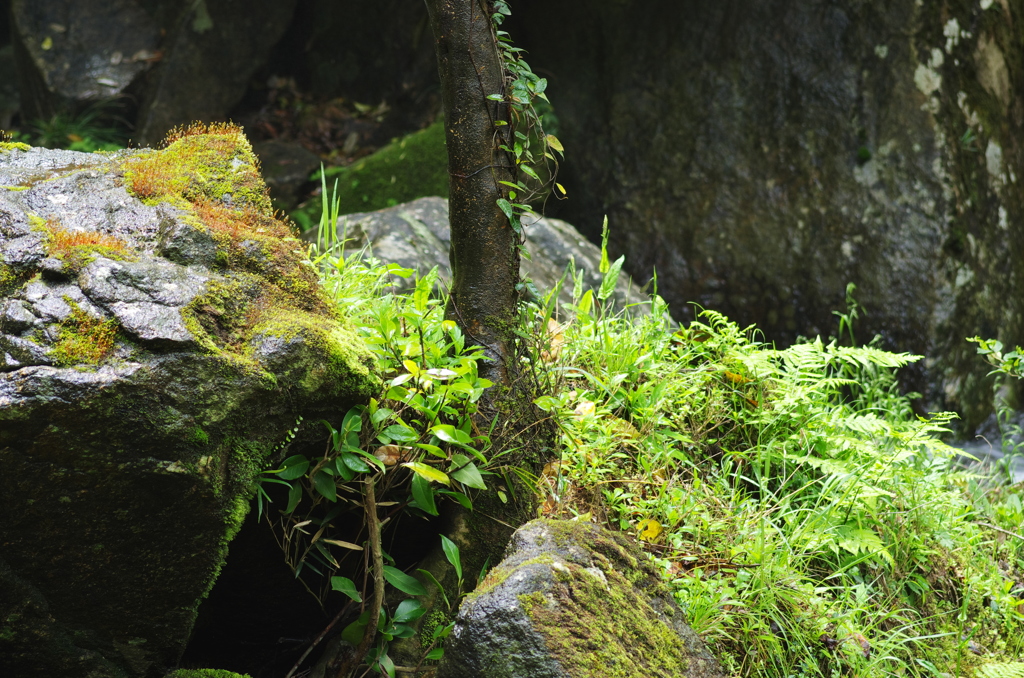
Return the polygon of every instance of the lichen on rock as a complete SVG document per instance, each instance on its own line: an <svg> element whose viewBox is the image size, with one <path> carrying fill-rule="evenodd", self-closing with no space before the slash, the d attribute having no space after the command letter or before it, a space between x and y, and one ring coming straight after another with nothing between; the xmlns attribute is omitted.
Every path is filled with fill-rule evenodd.
<svg viewBox="0 0 1024 678"><path fill-rule="evenodd" d="M0 675L26 675L44 665L54 675L100 678L157 675L175 663L190 633L198 605L216 579L229 543L247 513L255 477L301 416L310 422L336 418L374 389L370 355L349 325L329 303L291 228L274 217L248 142L237 127L217 126L181 130L166 148L105 155L34 149L0 153L0 188L0 210L0 513L0 576L9 595L0 595Z"/></svg>

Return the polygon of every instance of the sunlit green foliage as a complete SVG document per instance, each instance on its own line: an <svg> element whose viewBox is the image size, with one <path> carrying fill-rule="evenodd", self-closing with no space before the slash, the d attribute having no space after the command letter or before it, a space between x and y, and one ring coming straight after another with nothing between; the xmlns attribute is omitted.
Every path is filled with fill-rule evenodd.
<svg viewBox="0 0 1024 678"><path fill-rule="evenodd" d="M582 291L577 279L574 302L559 319L532 308L533 324L547 335L533 358L551 374L550 393L536 402L556 420L561 432L561 460L548 466L538 484L547 491L544 514L602 521L638 536L661 566L692 626L706 639L732 675L743 676L960 676L989 659L1017 660L1024 649L1024 536L1020 486L1007 486L967 473L954 463L957 451L940 441L952 414L914 415L910 397L900 393L894 371L919 357L816 339L780 351L711 310L683 330L674 328L662 300L654 295L647 315L610 312L599 295ZM853 318L841 316L844 330Z"/></svg>

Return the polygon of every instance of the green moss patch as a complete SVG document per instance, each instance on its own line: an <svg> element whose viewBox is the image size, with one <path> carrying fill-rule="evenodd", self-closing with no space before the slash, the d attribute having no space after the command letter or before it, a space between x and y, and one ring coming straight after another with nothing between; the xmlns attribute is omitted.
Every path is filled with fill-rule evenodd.
<svg viewBox="0 0 1024 678"><path fill-rule="evenodd" d="M60 366L83 365L98 365L112 351L119 327L117 320L113 318L101 319L88 314L73 302L69 302L72 308L71 314L61 324L58 338L50 354L56 364Z"/></svg>
<svg viewBox="0 0 1024 678"><path fill-rule="evenodd" d="M411 134L386 146L375 153L348 166L328 168L325 172L329 187L337 180L337 197L340 202L340 214L371 211L392 206L427 196L439 196L447 198L449 193L444 123L440 120L425 129Z"/></svg>
<svg viewBox="0 0 1024 678"><path fill-rule="evenodd" d="M682 640L633 589L625 577L610 569L604 572L606 580L574 564L552 566L556 583L552 590L520 596L520 603L538 631L543 634L549 649L569 675L576 677L633 678L685 675L688 665L685 658L688 653Z"/></svg>

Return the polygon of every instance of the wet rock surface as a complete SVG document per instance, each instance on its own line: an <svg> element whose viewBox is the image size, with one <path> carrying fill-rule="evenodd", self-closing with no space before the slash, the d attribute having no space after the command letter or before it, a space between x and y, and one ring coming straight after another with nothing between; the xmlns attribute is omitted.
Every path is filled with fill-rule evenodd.
<svg viewBox="0 0 1024 678"><path fill-rule="evenodd" d="M447 200L439 197L427 197L378 211L346 215L338 220L338 238L348 241L346 249L353 252L366 245L374 257L384 262L397 264L424 273L437 266L445 280L450 280L449 252L450 244ZM530 278L539 292L544 294L558 283L572 259L577 269L583 271L584 286L595 289L600 288L603 276L599 271L601 256L600 249L581 235L572 225L559 219L541 218L535 221L525 220L526 246L531 258L521 260L521 276ZM639 287L623 273L618 281L614 297L620 305L638 303L644 300ZM562 288L560 299L563 303L571 301L572 282L568 281ZM406 289L412 286L412 280L395 277L395 289ZM304 239L314 243L318 236L318 229L303 234Z"/></svg>
<svg viewBox="0 0 1024 678"><path fill-rule="evenodd" d="M513 537L507 558L489 572L481 586L462 603L437 674L438 678L510 678L524 676L543 678L596 678L606 676L677 676L681 678L717 678L725 675L700 638L683 622L683 615L646 560L626 538L588 523L541 519L522 526Z"/></svg>
<svg viewBox="0 0 1024 678"><path fill-rule="evenodd" d="M1022 178L1021 45L1013 17L1023 10L1019 0L951 5L935 1L675 3L599 2L583 17L569 0L514 12L508 30L529 52L530 63L558 75L549 92L560 121L559 136L569 150L561 178L572 196L559 213L595 240L602 215L608 214L615 253L627 252L627 268L642 282L656 267L661 291L682 321L694 315L690 302L725 312L742 325L756 323L770 341L835 333L834 311L843 311L846 283L857 284L856 298L866 309L857 322L861 342L881 332L887 348L924 354L930 359L907 374L932 407L958 408L970 430L987 416L992 398L985 367L964 338L977 333L1011 344L1024 343L1020 243L1024 241L1024 202L1017 184Z"/></svg>
<svg viewBox="0 0 1024 678"><path fill-rule="evenodd" d="M175 151L131 151L115 155L9 148L0 151L0 515L0 674L108 677L162 676L183 651L199 605L222 566L226 548L248 510L254 478L300 417L334 419L373 389L369 358L357 337L323 297L312 270L301 262L303 246L270 217L266 193L230 190L258 174L248 144L239 133L224 133L179 141L225 152L204 160L203 176L233 177L219 197L209 190L140 200L125 175L156 167ZM217 210L218 221L205 222L196 205ZM167 177L197 168L166 166Z"/></svg>

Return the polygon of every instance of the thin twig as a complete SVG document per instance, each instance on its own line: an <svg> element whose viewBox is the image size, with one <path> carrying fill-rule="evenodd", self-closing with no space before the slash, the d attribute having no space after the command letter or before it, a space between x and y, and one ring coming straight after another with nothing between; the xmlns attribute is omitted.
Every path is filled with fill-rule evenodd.
<svg viewBox="0 0 1024 678"><path fill-rule="evenodd" d="M348 601L323 630L312 642L288 673L285 678L291 678L299 667L311 652L321 641L347 611L351 605L351 601Z"/></svg>
<svg viewBox="0 0 1024 678"><path fill-rule="evenodd" d="M1016 533L1003 529L991 524L982 522L978 522L977 524L989 528L1006 535L1011 536L1024 541L1024 537Z"/></svg>

